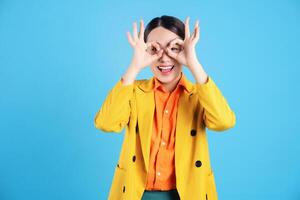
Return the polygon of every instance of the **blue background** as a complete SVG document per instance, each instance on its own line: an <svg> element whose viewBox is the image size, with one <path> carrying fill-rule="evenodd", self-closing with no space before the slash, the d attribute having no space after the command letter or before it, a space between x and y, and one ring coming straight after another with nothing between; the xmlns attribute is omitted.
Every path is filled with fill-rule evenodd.
<svg viewBox="0 0 300 200"><path fill-rule="evenodd" d="M132 50L127 40L126 31L132 31L132 23L143 18L146 24L153 18L164 14L176 16L182 20L187 16L191 16L191 28L198 18L200 22L200 39L197 45L197 55L205 70L215 81L236 114L237 122L235 127L225 132L208 131L210 154L220 200L293 200L300 199L300 144L299 126L300 122L299 96L300 86L298 82L300 70L299 52L300 18L300 2L296 0L268 1L150 1L102 1L64 0L32 1L0 0L0 121L1 125L0 154L0 200L55 199L90 200L107 199L115 165L118 159L124 134L104 133L94 127L94 116L102 104L107 94L125 71L132 57ZM149 67L139 74L138 79L152 77ZM190 73L185 67L184 71L190 80L195 81Z"/></svg>

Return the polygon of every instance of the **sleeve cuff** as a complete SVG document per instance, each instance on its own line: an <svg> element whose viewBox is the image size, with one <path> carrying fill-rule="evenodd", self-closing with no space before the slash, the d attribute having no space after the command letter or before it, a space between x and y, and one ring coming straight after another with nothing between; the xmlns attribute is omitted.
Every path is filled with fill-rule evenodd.
<svg viewBox="0 0 300 200"><path fill-rule="evenodd" d="M121 77L118 82L121 86L125 87L129 86L133 86L134 84L134 82L130 84L124 85L124 82L123 77Z"/></svg>
<svg viewBox="0 0 300 200"><path fill-rule="evenodd" d="M206 88L210 88L214 83L214 82L210 76L208 76L207 79L208 80L204 83L196 83L195 85L197 89L197 91L206 90L208 89Z"/></svg>

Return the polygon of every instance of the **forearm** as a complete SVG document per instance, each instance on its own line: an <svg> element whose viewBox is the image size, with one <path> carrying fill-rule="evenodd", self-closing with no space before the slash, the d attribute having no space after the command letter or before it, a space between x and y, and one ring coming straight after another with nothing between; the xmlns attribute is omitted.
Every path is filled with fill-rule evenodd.
<svg viewBox="0 0 300 200"><path fill-rule="evenodd" d="M123 74L122 79L123 86L124 85L128 85L133 84L135 80L137 75L138 75L139 71L139 70L134 64L130 64L130 65L127 69L127 71Z"/></svg>
<svg viewBox="0 0 300 200"><path fill-rule="evenodd" d="M198 83L203 84L207 82L208 76L204 70L202 66L198 61L194 61L189 67L196 81L196 83Z"/></svg>

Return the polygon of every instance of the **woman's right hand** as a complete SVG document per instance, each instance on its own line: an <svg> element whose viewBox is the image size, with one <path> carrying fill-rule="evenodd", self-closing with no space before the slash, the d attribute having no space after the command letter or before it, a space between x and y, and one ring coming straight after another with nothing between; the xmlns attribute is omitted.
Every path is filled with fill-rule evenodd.
<svg viewBox="0 0 300 200"><path fill-rule="evenodd" d="M144 24L143 20L140 20L140 30L138 35L137 28L137 24L135 21L133 24L133 38L129 32L127 32L127 34L128 40L131 46L134 50L133 59L132 57L131 65L136 67L138 71L150 65L162 56L163 50L164 49L160 49L160 45L158 43L154 42L145 43L144 40Z"/></svg>

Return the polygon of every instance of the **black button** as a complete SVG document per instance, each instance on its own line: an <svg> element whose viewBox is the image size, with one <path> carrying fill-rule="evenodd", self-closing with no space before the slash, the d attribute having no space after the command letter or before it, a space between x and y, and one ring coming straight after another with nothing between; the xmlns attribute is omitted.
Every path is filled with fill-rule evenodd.
<svg viewBox="0 0 300 200"><path fill-rule="evenodd" d="M192 129L191 132L191 136L195 136L197 132L195 129Z"/></svg>
<svg viewBox="0 0 300 200"><path fill-rule="evenodd" d="M125 186L123 186L123 193L125 193Z"/></svg>
<svg viewBox="0 0 300 200"><path fill-rule="evenodd" d="M200 167L202 164L200 160L197 160L195 163L196 167Z"/></svg>
<svg viewBox="0 0 300 200"><path fill-rule="evenodd" d="M133 161L134 163L136 159L136 158L135 154L132 159Z"/></svg>
<svg viewBox="0 0 300 200"><path fill-rule="evenodd" d="M119 167L119 164L117 164L117 167Z"/></svg>

